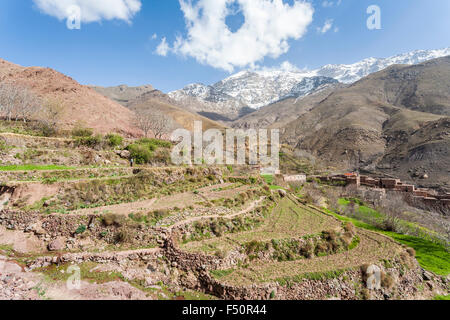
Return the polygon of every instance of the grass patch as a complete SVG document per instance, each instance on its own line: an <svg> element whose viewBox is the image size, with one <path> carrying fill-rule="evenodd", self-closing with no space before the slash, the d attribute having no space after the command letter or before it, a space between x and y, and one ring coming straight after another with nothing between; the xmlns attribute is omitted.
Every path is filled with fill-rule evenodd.
<svg viewBox="0 0 450 320"><path fill-rule="evenodd" d="M274 180L274 176L272 175L262 175L262 177L266 183L270 185L272 184Z"/></svg>
<svg viewBox="0 0 450 320"><path fill-rule="evenodd" d="M440 275L447 276L450 272L450 255L445 246L428 240L412 236L400 234L388 231L384 231L369 224L360 221L356 219L339 215L329 210L323 210L343 221L351 221L355 226L380 233L388 236L400 243L408 246L412 248L416 251L416 258L421 266L425 269Z"/></svg>
<svg viewBox="0 0 450 320"><path fill-rule="evenodd" d="M276 282L282 286L289 286L294 283L300 283L304 281L305 280L310 280L321 281L329 279L333 279L338 278L344 274L347 270L332 270L334 271L320 272L307 273L296 275L296 276L280 278L276 279Z"/></svg>
<svg viewBox="0 0 450 320"><path fill-rule="evenodd" d="M450 300L450 295L441 296L437 295L439 296L435 296L433 300Z"/></svg>
<svg viewBox="0 0 450 320"><path fill-rule="evenodd" d="M211 269L210 274L217 279L219 279L229 275L232 273L233 273L234 269L230 269L226 270L212 270Z"/></svg>
<svg viewBox="0 0 450 320"><path fill-rule="evenodd" d="M93 283L101 284L114 281L121 280L123 281L124 279L123 275L117 272L105 272L91 271L98 265L92 262L86 262L78 265L80 272L81 280L87 281ZM65 265L59 265L61 266L52 265L47 267L41 268L36 269L35 271L44 274L54 281L67 281L75 272L70 273L71 270L68 270L71 265L67 264Z"/></svg>
<svg viewBox="0 0 450 320"><path fill-rule="evenodd" d="M29 164L31 165L18 165L0 166L0 171L37 171L56 170L71 170L76 168L74 167L63 166L55 165L33 165Z"/></svg>

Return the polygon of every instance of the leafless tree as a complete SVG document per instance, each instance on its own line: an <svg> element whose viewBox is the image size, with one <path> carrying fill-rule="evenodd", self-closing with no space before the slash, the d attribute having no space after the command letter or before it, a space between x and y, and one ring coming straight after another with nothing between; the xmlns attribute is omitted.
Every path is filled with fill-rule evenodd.
<svg viewBox="0 0 450 320"><path fill-rule="evenodd" d="M2 83L0 86L0 113L3 117L9 121L11 121L13 117L14 109L16 105L19 98L20 91L17 87L12 84L6 83Z"/></svg>
<svg viewBox="0 0 450 320"><path fill-rule="evenodd" d="M16 107L14 111L16 121L21 120L25 122L32 119L34 117L41 111L41 103L39 98L31 91L27 88L23 88L23 89L19 95Z"/></svg>
<svg viewBox="0 0 450 320"><path fill-rule="evenodd" d="M32 91L25 87L19 85L8 83L2 83L0 86L0 115L9 121L14 119L15 121L22 120L25 122L33 117L37 112L40 107L40 103L39 99Z"/></svg>
<svg viewBox="0 0 450 320"><path fill-rule="evenodd" d="M138 128L140 128L144 133L145 137L149 136L150 132L152 132L155 138L160 139L164 136L170 133L174 127L173 120L169 117L161 112L157 112L148 110L135 110L136 115L135 118L135 122Z"/></svg>
<svg viewBox="0 0 450 320"><path fill-rule="evenodd" d="M48 98L43 101L42 107L39 111L36 117L38 121L42 126L43 131L47 131L49 134L58 131L60 124L60 122L65 113L66 109L65 103L61 99L55 98Z"/></svg>

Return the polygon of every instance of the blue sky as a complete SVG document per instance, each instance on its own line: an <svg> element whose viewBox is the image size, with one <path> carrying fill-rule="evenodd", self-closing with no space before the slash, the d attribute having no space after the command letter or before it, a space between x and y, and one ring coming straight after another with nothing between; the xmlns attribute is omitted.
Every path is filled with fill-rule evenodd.
<svg viewBox="0 0 450 320"><path fill-rule="evenodd" d="M57 19L57 11L47 12L37 2L46 3L50 7L53 0L1 0L0 7L0 58L22 65L51 67L74 78L81 83L108 86L123 84L134 85L150 84L165 92L177 89L194 82L211 84L230 75L230 65L234 73L249 66L241 67L255 56L252 65L258 67L275 67L286 61L299 68L316 68L326 64L351 63L369 57L385 57L418 49L436 49L450 46L450 1L446 0L327 0L333 6L324 6L324 0L308 1L315 10L310 22L306 16L284 21L290 26L301 29L296 35L285 36L293 30L283 30L266 36L275 38L285 32L284 52L277 52L277 46L270 43L270 48L264 51L267 46L266 39L260 42L243 41L232 35L228 39L218 43L225 44L226 52L220 50L213 56L206 44L188 38L188 28L178 0L127 0L143 4L124 17L119 15L120 9L95 17L89 17L93 22L81 22L81 30L68 30L65 20ZM370 30L366 27L367 7L374 4L381 8L382 30ZM238 30L245 19L235 4L235 14L225 19L232 33ZM155 53L164 37L169 48L165 56ZM175 50L174 43L178 35L185 46ZM333 24L326 33L319 32L328 20ZM230 57L228 48L235 45L234 52L246 53ZM224 58L229 60L225 70L219 65ZM63 0L69 3L79 3L87 0ZM239 59L251 50L252 56ZM294 6L294 0L283 2ZM202 24L195 26L202 32ZM126 0L114 0L117 4ZM250 0L267 2L272 0ZM102 0L105 4L112 0ZM251 37L251 29L246 35ZM101 14L103 8L97 8Z"/></svg>

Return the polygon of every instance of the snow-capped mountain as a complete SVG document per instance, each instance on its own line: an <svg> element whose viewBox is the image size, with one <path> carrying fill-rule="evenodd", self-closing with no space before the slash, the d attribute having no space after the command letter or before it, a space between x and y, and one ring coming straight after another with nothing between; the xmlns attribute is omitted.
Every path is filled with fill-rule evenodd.
<svg viewBox="0 0 450 320"><path fill-rule="evenodd" d="M197 112L239 115L241 108L248 108L257 109L288 97L297 97L301 98L313 93L320 88L321 90L327 85L332 85L338 82L350 84L372 73L380 71L394 64L417 64L429 60L450 55L450 48L436 50L420 50L387 58L368 58L354 64L346 65L327 65L315 70L288 71L282 70L241 71L213 85L191 84L182 89L169 93L169 97L183 103L188 100L192 103L197 104Z"/></svg>
<svg viewBox="0 0 450 320"><path fill-rule="evenodd" d="M310 72L309 74L319 75L336 79L340 82L349 84L355 82L368 75L382 70L392 65L399 64L405 64L414 65L425 61L450 55L450 48L444 48L446 49L430 50L420 50L398 55L388 58L368 58L354 64L346 65L327 65L319 69Z"/></svg>
<svg viewBox="0 0 450 320"><path fill-rule="evenodd" d="M274 72L250 71L242 71L211 86L206 86L202 84L191 84L180 90L169 93L169 96L177 101L184 100L188 97L194 97L203 102L218 104L223 107L226 104L232 104L234 108L239 108L247 107L256 109L288 97L298 97L305 96L313 92L317 88L326 84L332 84L337 82L337 80L322 76L307 77L303 74L295 72L273 71Z"/></svg>

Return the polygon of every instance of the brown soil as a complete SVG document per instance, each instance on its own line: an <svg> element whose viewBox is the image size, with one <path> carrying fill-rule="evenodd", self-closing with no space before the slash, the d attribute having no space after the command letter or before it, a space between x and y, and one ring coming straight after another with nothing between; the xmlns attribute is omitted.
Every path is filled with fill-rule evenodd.
<svg viewBox="0 0 450 320"><path fill-rule="evenodd" d="M16 65L0 59L0 81L5 82L13 82L30 88L38 95L43 98L56 98L61 100L65 104L66 108L61 127L63 128L72 127L77 121L81 121L98 132L104 133L115 132L119 132L126 135L135 136L141 133L132 125L133 114L130 110L117 103L110 100L89 87L81 85L71 78L49 68L33 67L24 67Z"/></svg>

